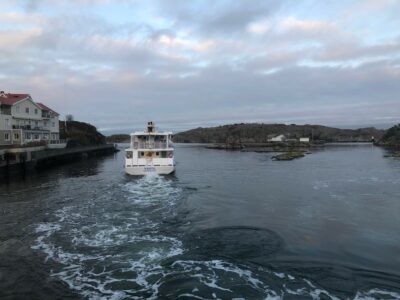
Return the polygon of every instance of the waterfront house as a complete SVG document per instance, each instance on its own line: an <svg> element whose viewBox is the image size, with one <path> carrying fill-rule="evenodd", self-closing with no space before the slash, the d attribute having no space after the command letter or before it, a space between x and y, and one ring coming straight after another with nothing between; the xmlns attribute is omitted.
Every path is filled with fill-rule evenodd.
<svg viewBox="0 0 400 300"><path fill-rule="evenodd" d="M308 143L310 142L310 138L308 137L301 137L299 140L299 142Z"/></svg>
<svg viewBox="0 0 400 300"><path fill-rule="evenodd" d="M267 140L270 142L284 142L286 139L285 135L281 134L279 135L277 135Z"/></svg>
<svg viewBox="0 0 400 300"><path fill-rule="evenodd" d="M36 142L44 142L47 144L59 144L59 114L44 104L35 102L29 94L14 94L1 91L0 94L0 146L11 145L25 145Z"/></svg>

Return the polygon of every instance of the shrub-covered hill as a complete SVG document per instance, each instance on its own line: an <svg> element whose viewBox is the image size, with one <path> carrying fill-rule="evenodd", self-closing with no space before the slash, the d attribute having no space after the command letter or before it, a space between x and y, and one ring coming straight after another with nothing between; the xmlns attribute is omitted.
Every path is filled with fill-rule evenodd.
<svg viewBox="0 0 400 300"><path fill-rule="evenodd" d="M126 134L113 134L115 135L108 136L106 137L106 141L109 143L129 143L130 141L130 135Z"/></svg>
<svg viewBox="0 0 400 300"><path fill-rule="evenodd" d="M386 131L386 132L380 140L379 143L380 145L392 147L399 147L400 149L400 124L397 124Z"/></svg>
<svg viewBox="0 0 400 300"><path fill-rule="evenodd" d="M68 144L67 147L83 146L94 145L100 145L106 143L106 139L102 134L97 131L96 127L90 124L82 122L74 121L59 121L60 129L60 139L68 140Z"/></svg>

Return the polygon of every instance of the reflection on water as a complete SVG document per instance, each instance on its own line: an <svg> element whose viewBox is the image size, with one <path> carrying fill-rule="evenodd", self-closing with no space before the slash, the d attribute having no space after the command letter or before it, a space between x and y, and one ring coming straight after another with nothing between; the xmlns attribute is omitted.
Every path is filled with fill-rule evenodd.
<svg viewBox="0 0 400 300"><path fill-rule="evenodd" d="M308 299L400 299L400 239L398 234L400 205L398 201L400 161L383 159L381 150L369 147L336 147L307 156L303 159L284 164L268 159L271 154L216 151L190 146L177 146L178 169L175 176L164 177L155 175L135 178L126 176L122 170L123 155L56 168L26 181L0 187L1 202L0 257L3 262L0 279L5 269L10 275L8 280L0 281L0 296L29 296L39 298L81 297L92 299L141 299L145 298L200 299L229 299L234 298L257 299L301 298ZM22 274L30 272L35 275L27 277Z"/></svg>

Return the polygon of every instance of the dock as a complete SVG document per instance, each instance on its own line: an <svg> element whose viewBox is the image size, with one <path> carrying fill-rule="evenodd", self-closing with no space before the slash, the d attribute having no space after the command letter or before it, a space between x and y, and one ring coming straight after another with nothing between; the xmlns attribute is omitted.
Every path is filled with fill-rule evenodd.
<svg viewBox="0 0 400 300"><path fill-rule="evenodd" d="M83 146L71 148L57 149L45 149L45 147L34 147L18 148L0 149L0 180L9 179L13 176L24 175L31 170L36 169L40 169L72 162L91 157L105 156L117 152L118 150L114 144L106 144L104 145L99 145Z"/></svg>

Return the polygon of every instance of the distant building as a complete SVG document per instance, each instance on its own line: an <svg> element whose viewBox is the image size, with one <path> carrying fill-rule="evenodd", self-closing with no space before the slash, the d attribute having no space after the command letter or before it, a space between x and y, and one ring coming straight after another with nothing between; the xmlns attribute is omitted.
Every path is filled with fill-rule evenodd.
<svg viewBox="0 0 400 300"><path fill-rule="evenodd" d="M310 138L308 137L301 137L299 140L299 142L309 143L310 142Z"/></svg>
<svg viewBox="0 0 400 300"><path fill-rule="evenodd" d="M278 135L268 139L268 141L273 142L282 142L286 140L286 139L285 135L281 134L279 135Z"/></svg>
<svg viewBox="0 0 400 300"><path fill-rule="evenodd" d="M59 114L50 108L43 104L34 102L29 94L17 94L5 93L1 90L0 95L0 146L7 145L24 145L33 142L46 141L46 143L55 143L59 141Z"/></svg>

